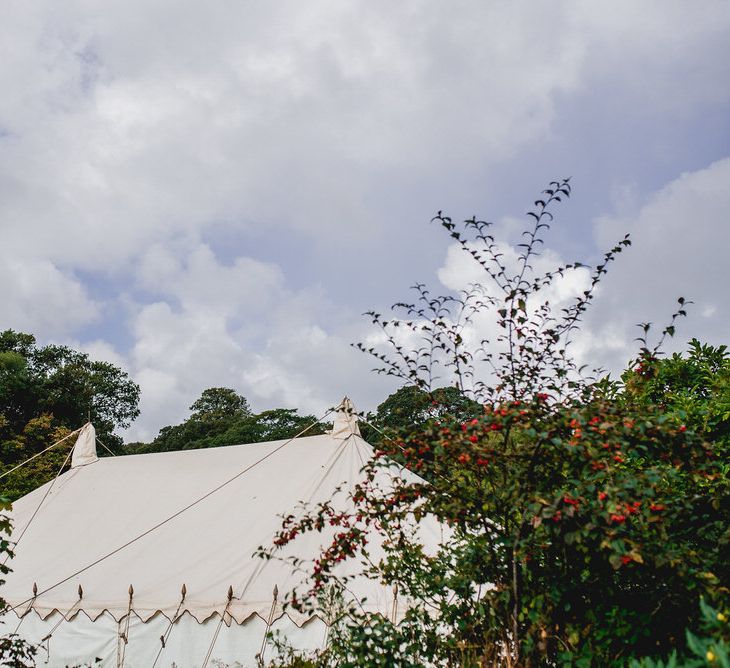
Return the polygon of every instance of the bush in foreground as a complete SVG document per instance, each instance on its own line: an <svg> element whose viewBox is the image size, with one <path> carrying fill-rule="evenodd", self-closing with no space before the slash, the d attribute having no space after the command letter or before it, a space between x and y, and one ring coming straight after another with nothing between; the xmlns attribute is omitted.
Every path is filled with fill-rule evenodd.
<svg viewBox="0 0 730 668"><path fill-rule="evenodd" d="M335 530L332 541L310 567L310 590L293 594L290 604L302 609L328 609L332 626L327 650L307 660L320 666L529 665L624 665L633 658L666 656L692 648L684 628L700 628L699 599L725 604L730 578L730 490L728 486L727 391L727 355L723 349L704 350L717 378L702 377L710 391L699 391L696 383L682 389L682 358L663 359L660 348L665 337L674 335L675 319L686 314L684 299L655 347L648 345L649 325L644 326L641 351L619 384L582 371L569 353L571 340L609 263L630 243L626 237L591 271L579 262L539 274L532 268L555 204L570 195L568 182L553 183L537 202L519 254L510 263L485 222L472 219L460 226L441 214L436 217L453 238L484 270L484 282L458 295L435 297L419 285L417 303L396 305L404 315L390 319L371 313L391 350L359 346L380 361L379 371L399 377L426 392L447 376L458 392L484 407L472 420L438 411L422 425L391 432L364 468L365 481L350 497L348 510L326 503L286 520L269 557L305 532ZM401 623L366 613L343 594L348 586L338 566L344 561L360 564L360 571L389 585L412 604ZM542 296L571 271L590 271L589 287L565 308L556 309ZM428 553L420 543L414 519L431 515L450 528L436 554ZM393 487L383 488L376 473L400 460L423 480L396 479ZM372 561L369 544L377 533L386 557ZM492 340L478 340L487 315L495 325ZM290 666L305 660L289 655Z"/></svg>

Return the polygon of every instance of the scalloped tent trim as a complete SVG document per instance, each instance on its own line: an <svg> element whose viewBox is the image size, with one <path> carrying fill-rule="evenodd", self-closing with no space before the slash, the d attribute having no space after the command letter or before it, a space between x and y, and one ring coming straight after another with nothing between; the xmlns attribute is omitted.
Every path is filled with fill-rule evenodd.
<svg viewBox="0 0 730 668"><path fill-rule="evenodd" d="M64 612L56 608L50 610L44 609L35 608L20 614L13 612L14 617L19 620L29 615L34 615L40 620L46 622L56 615L62 616L65 622L74 622L79 616L83 616L90 622L95 622L105 615L111 618L115 623L120 624L125 620L127 613L116 616L108 609L101 610L96 614L91 615L84 609L80 609L70 612ZM147 624L159 618L163 618L169 623L176 623L185 617L192 618L198 625L203 625L214 619L222 619L222 613L216 612L204 618L198 618L190 611L184 610L176 617L172 617L159 610L149 615L141 616L136 610L132 610L131 615L142 623ZM326 624L326 620L318 613L307 614L292 614L282 610L278 615L272 616L271 623L286 619L301 629L313 621L321 621ZM245 625L255 618L257 618L268 624L268 619L257 612L251 612L248 616L241 620L236 619L228 615L230 621L222 621L229 627L233 621L239 626Z"/></svg>

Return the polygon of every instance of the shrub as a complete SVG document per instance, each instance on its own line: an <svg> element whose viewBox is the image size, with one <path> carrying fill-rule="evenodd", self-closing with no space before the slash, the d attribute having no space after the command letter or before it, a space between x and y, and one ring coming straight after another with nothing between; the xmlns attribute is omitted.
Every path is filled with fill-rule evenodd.
<svg viewBox="0 0 730 668"><path fill-rule="evenodd" d="M553 183L537 201L517 255L512 262L490 233L490 224L473 218L459 225L440 213L436 218L455 241L484 271L484 281L457 295L433 296L424 285L416 286L417 302L394 307L404 315L390 319L370 313L390 348L358 346L379 361L378 372L396 376L427 392L447 378L457 391L484 407L473 420L442 413L419 426L391 432L364 468L365 481L352 493L347 510L330 501L286 521L269 556L302 534L335 526L335 538L311 565L311 589L294 594L289 603L303 609L321 608L325 599L348 585L338 566L346 560L361 564L362 572L395 589L413 604L399 625L350 605L334 614L328 650L312 659L322 665L624 665L630 657L666 654L685 645L684 628L697 626L699 597L718 598L728 591L730 492L728 488L728 445L700 419L688 419L684 410L665 401L666 389L641 384L671 372L661 367L661 345L685 311L684 299L653 349L648 344L649 326L644 325L641 351L620 384L581 368L571 354L570 343L608 266L631 242L625 237L592 270L578 262L541 273L532 268L552 216L550 209L571 193L568 181ZM588 285L566 308L554 308L543 295L569 272L583 272ZM412 521L428 515L451 527L436 554L427 554ZM404 461L423 479L397 478L391 488L378 484L382 467L391 467L394 459ZM386 556L372 562L368 542L376 532ZM480 341L477 329L491 315L496 337Z"/></svg>

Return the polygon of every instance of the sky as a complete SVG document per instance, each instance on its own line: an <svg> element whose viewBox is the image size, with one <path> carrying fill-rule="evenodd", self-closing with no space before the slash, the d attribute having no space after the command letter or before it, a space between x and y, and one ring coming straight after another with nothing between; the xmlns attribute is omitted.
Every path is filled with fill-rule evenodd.
<svg viewBox="0 0 730 668"><path fill-rule="evenodd" d="M439 290L457 289L470 279L474 269L430 219L440 209L459 220L474 215L493 221L509 246L533 200L550 180L571 176L574 196L561 206L547 243L546 260L593 262L627 232L635 243L612 267L578 342L579 354L614 371L626 363L635 349L636 322L666 322L680 295L694 302L672 345L681 350L692 336L715 344L730 343L730 300L727 295L730 197L730 6L726 1L498 2L275 1L213 0L207 3L155 0L96 3L85 0L6 1L0 31L0 326L33 333L41 343L63 343L124 367L142 388L141 415L126 435L130 439L151 439L163 425L180 422L201 390L215 385L236 388L256 410L287 406L318 415L348 393L360 409L373 409L397 386L370 371L373 364L350 345L374 335L364 312L405 299L416 280ZM580 272L571 278L572 290L583 285Z"/></svg>

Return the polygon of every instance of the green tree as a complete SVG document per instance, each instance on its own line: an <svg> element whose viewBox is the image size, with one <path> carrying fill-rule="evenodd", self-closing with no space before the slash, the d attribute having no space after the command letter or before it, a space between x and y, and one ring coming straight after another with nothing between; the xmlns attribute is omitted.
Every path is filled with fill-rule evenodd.
<svg viewBox="0 0 730 668"><path fill-rule="evenodd" d="M231 388L207 388L190 407L192 414L188 419L177 425L163 427L151 443L137 443L128 445L128 451L139 453L193 449L251 443L290 438L318 421L313 415L299 415L296 409L274 409L255 414L250 411L248 401ZM307 435L322 434L329 424L316 424L307 431Z"/></svg>
<svg viewBox="0 0 730 668"><path fill-rule="evenodd" d="M367 421L373 424L378 430L372 429L366 423L361 426L363 436L369 443L378 443L381 439L379 431L393 431L405 428L412 428L425 423L429 420L444 415L450 415L465 419L476 417L483 413L483 406L455 387L443 387L428 391L413 385L405 385L390 395L378 406L375 412L367 415Z"/></svg>
<svg viewBox="0 0 730 668"><path fill-rule="evenodd" d="M35 338L29 334L7 330L0 333L0 470L7 470L35 454L90 420L94 423L99 439L108 447L120 453L123 440L114 431L128 426L138 416L139 388L124 371L107 362L93 361L84 353L59 345L37 346ZM56 474L71 446L70 441L67 446L48 452L4 480L5 489L11 498L16 498L45 482Z"/></svg>
<svg viewBox="0 0 730 668"><path fill-rule="evenodd" d="M121 445L121 440L113 434L115 429L128 427L139 414L139 386L130 379L127 373L110 363L90 360L88 355L65 346L53 345L38 347L32 335L6 330L0 334L0 371L2 382L0 411L8 421L9 428L17 432L31 419L44 413L51 414L59 424L75 429L91 419L101 437L106 436L112 444Z"/></svg>
<svg viewBox="0 0 730 668"><path fill-rule="evenodd" d="M665 411L674 415L688 427L706 434L710 439L727 441L730 437L730 354L726 346L713 346L691 339L686 355L675 353L669 358L657 357L647 350L641 355L635 365L623 374L622 379L626 395L633 400L662 406Z"/></svg>
<svg viewBox="0 0 730 668"><path fill-rule="evenodd" d="M190 419L206 422L216 422L241 419L252 414L247 400L232 389L217 387L204 390L200 397L190 407L192 414Z"/></svg>
<svg viewBox="0 0 730 668"><path fill-rule="evenodd" d="M265 411L252 415L247 419L240 422L229 430L224 436L224 440L229 441L234 438L246 436L246 441L238 440L236 442L259 442L288 439L293 437L304 429L317 422L317 418L312 415L299 415L297 409L284 409L280 408ZM321 434L332 425L325 423L320 423L308 430L306 435L314 435Z"/></svg>

